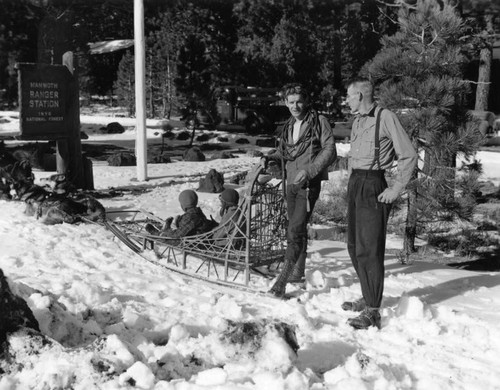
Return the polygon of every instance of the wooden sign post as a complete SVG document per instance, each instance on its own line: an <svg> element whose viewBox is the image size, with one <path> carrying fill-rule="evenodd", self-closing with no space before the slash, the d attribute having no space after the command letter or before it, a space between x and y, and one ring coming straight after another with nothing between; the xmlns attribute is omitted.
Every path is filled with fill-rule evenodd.
<svg viewBox="0 0 500 390"><path fill-rule="evenodd" d="M93 185L89 184L91 180L85 179L81 147L79 105L78 79L73 73L73 56L71 52L66 52L63 57L63 65L57 65L26 63L17 64L19 79L20 120L20 138L24 140L55 140L57 145L56 159L57 163L57 172L66 174L69 181L78 188L85 189L91 189Z"/></svg>
<svg viewBox="0 0 500 390"><path fill-rule="evenodd" d="M93 185L86 184L83 165L80 129L79 87L78 84L78 78L75 72L73 54L72 52L66 52L63 56L63 66L67 67L72 76L69 83L68 106L68 111L69 115L68 120L68 124L69 136L66 141L68 150L68 169L70 181L78 188L93 189Z"/></svg>

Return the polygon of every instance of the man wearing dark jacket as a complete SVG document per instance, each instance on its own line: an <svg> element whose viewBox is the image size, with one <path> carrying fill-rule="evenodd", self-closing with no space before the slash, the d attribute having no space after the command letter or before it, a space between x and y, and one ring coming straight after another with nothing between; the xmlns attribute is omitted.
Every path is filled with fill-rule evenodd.
<svg viewBox="0 0 500 390"><path fill-rule="evenodd" d="M305 278L305 262L307 254L307 224L320 193L322 180L328 180L328 167L336 160L336 149L333 133L329 123L325 117L319 114L310 107L309 95L305 88L299 84L289 84L283 88L283 97L292 117L284 125L276 152L263 159L262 163L267 164L268 160L276 160L281 162L285 169L288 224L287 235L287 246L283 268L275 283L269 293L280 298L284 296L287 282L303 282Z"/></svg>

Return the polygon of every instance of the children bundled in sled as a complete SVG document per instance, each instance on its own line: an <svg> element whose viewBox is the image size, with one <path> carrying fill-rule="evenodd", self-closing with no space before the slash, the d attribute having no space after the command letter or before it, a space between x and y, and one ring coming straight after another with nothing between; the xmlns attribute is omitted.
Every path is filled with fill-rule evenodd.
<svg viewBox="0 0 500 390"><path fill-rule="evenodd" d="M198 197L195 191L191 190L185 190L180 193L179 198L179 202L184 213L175 217L170 217L166 219L163 227L155 226L149 222L145 227L148 233L153 235L175 239L179 239L186 236L190 236L205 233L219 226L221 228L216 230L213 237L217 245L226 245L236 227L235 222L238 221L240 214L238 207L239 199L239 195L237 191L233 189L225 189L220 195L221 207L220 212L221 220L219 224L211 218L209 220L198 205ZM177 228L172 228L173 224ZM229 222L231 219L234 223Z"/></svg>

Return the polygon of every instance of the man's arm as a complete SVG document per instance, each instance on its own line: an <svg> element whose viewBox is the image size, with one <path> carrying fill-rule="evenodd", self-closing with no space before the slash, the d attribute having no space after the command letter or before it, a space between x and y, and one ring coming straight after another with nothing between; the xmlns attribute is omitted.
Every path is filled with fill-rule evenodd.
<svg viewBox="0 0 500 390"><path fill-rule="evenodd" d="M385 110L384 121L385 128L391 138L398 163L397 168L397 174L394 182L392 186L379 195L379 201L386 203L391 203L397 198L407 185L411 179L413 173L417 163L417 154L408 135L402 126L396 115L390 111Z"/></svg>
<svg viewBox="0 0 500 390"><path fill-rule="evenodd" d="M282 149L283 146L281 140L281 136L278 142L278 147L270 154L266 156L261 157L261 164L264 169L266 169L269 161L271 161L280 162L283 156Z"/></svg>
<svg viewBox="0 0 500 390"><path fill-rule="evenodd" d="M290 125L294 120L292 116L284 124L278 137L278 144L274 151L270 154L261 158L260 160L260 164L265 170L269 161L272 161L280 163L284 155L284 151L283 150L285 147L283 139L284 139L284 132L286 132Z"/></svg>
<svg viewBox="0 0 500 390"><path fill-rule="evenodd" d="M336 159L337 155L336 147L332 129L327 119L323 116L319 114L319 122L321 129L321 133L320 140L322 149L314 159L306 171L308 179L310 180L314 178L321 172L331 164Z"/></svg>

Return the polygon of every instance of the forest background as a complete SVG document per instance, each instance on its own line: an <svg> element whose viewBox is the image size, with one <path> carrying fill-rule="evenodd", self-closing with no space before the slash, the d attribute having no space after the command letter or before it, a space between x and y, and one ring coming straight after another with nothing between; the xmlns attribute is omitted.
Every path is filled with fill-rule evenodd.
<svg viewBox="0 0 500 390"><path fill-rule="evenodd" d="M340 105L346 82L356 76L362 68L382 48L381 37L394 35L401 27L397 15L402 7L414 8L417 1L410 0L364 1L342 0L240 0L236 1L222 0L144 0L145 18L148 116L168 118L183 108L203 108L217 117L216 98L234 99L224 87L231 86L278 88L290 81L302 82L312 88L316 106L334 116L342 116ZM119 97L119 103L134 111L133 48L93 55L88 46L96 42L121 39L133 39L133 1L111 0L0 0L3 10L0 17L0 99L5 109L17 105L17 62L61 63L63 52L75 52L82 101L89 101L92 96ZM496 0L458 0L450 2L458 11L467 27L460 49L468 61L463 77L472 81L472 90L466 105L474 109L476 85L489 89L489 84L475 84L482 72L491 73L491 54L496 32L500 30L499 12L500 2ZM487 90L480 109L487 110L494 97Z"/></svg>

